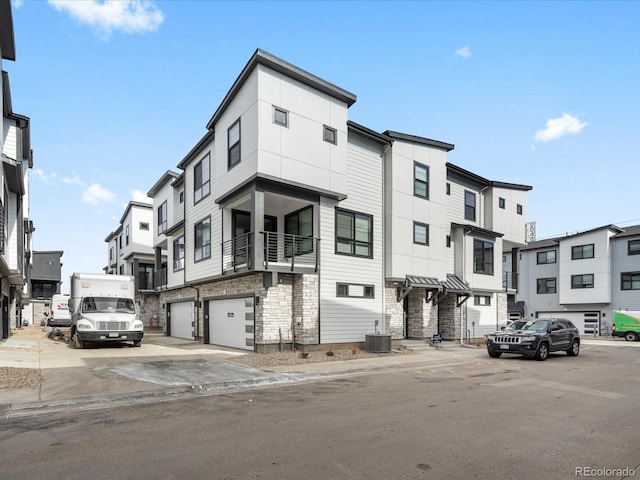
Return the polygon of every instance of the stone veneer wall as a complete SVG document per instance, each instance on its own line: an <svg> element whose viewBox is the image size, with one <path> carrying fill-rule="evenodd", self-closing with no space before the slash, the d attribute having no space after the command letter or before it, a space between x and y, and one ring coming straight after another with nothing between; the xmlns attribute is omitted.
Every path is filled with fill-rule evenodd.
<svg viewBox="0 0 640 480"><path fill-rule="evenodd" d="M302 345L314 345L319 344L319 278L317 275L304 274L294 276L293 283L293 325L295 329L295 343Z"/></svg>
<svg viewBox="0 0 640 480"><path fill-rule="evenodd" d="M139 317L145 328L160 328L160 294L142 294L138 293L135 298L136 302L139 307Z"/></svg>
<svg viewBox="0 0 640 480"><path fill-rule="evenodd" d="M408 310L408 338L430 339L433 334L437 333L438 313L438 306L434 306L431 301L425 303L425 290L420 288L416 288L408 294L409 303Z"/></svg>
<svg viewBox="0 0 640 480"><path fill-rule="evenodd" d="M404 286L401 282L386 282L385 287L385 334L391 335L392 339L403 339L405 334L404 331L404 320L403 301L397 302L397 288Z"/></svg>
<svg viewBox="0 0 640 480"><path fill-rule="evenodd" d="M497 310L497 325L506 325L508 318L508 298L506 292L496 292Z"/></svg>
<svg viewBox="0 0 640 480"><path fill-rule="evenodd" d="M466 309L466 305L464 303L461 307L457 307L457 296L449 294L438 305L440 309L440 334L444 340L459 340L460 336L460 317ZM466 333L466 321L464 327Z"/></svg>

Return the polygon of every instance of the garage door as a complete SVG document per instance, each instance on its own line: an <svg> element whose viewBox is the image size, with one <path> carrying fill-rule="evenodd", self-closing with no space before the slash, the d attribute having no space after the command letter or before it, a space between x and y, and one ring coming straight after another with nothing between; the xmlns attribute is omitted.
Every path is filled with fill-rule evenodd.
<svg viewBox="0 0 640 480"><path fill-rule="evenodd" d="M175 302L169 304L169 319L170 325L169 332L171 337L184 338L182 339L194 340L195 336L194 329L194 304L192 300L188 302Z"/></svg>
<svg viewBox="0 0 640 480"><path fill-rule="evenodd" d="M567 319L573 322L579 330L581 334L594 334L599 335L600 329L600 312L569 312L564 311L560 312L541 312L536 315L540 318L546 318L550 317L563 318Z"/></svg>
<svg viewBox="0 0 640 480"><path fill-rule="evenodd" d="M217 345L225 346L242 349L254 350L254 300L252 296L245 298L240 298L215 300L209 301L209 343Z"/></svg>

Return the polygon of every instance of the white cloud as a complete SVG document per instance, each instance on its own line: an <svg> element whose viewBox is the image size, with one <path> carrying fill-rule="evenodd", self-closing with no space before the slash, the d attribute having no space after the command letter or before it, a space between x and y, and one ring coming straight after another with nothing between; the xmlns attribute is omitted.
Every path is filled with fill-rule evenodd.
<svg viewBox="0 0 640 480"><path fill-rule="evenodd" d="M95 205L103 203L108 203L114 201L115 197L115 194L97 184L91 184L88 188L83 194L83 201L90 204Z"/></svg>
<svg viewBox="0 0 640 480"><path fill-rule="evenodd" d="M37 178L38 178L47 184L51 184L53 181L57 176L55 172L50 174L49 174L45 172L41 169L34 168L32 171L32 175Z"/></svg>
<svg viewBox="0 0 640 480"><path fill-rule="evenodd" d="M97 29L103 34L107 36L114 30L126 33L138 33L155 31L164 20L164 14L151 2L146 0L47 0L56 10L66 12L81 22Z"/></svg>
<svg viewBox="0 0 640 480"><path fill-rule="evenodd" d="M535 139L539 141L546 142L560 138L569 135L577 135L587 126L587 122L581 122L578 118L567 113L563 113L561 117L548 119L544 129L537 130L535 134Z"/></svg>
<svg viewBox="0 0 640 480"><path fill-rule="evenodd" d="M79 185L81 186L86 184L77 176L79 175L75 175L72 177L62 177L60 182L70 185Z"/></svg>
<svg viewBox="0 0 640 480"><path fill-rule="evenodd" d="M138 190L134 190L132 193L132 197L133 201L137 202L144 203L152 204L153 202L151 198L147 196L147 194Z"/></svg>
<svg viewBox="0 0 640 480"><path fill-rule="evenodd" d="M471 49L467 46L465 46L461 48L457 50L456 49L455 55L458 56L465 58L468 58L472 56L472 54Z"/></svg>

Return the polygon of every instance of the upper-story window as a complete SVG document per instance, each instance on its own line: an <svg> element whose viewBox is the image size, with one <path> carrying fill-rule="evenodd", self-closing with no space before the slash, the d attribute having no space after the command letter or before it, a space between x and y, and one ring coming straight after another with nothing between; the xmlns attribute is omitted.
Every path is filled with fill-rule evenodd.
<svg viewBox="0 0 640 480"><path fill-rule="evenodd" d="M640 239L635 239L637 240L629 240L628 243L628 255L636 255L640 254Z"/></svg>
<svg viewBox="0 0 640 480"><path fill-rule="evenodd" d="M210 157L208 153L194 168L194 202L195 204L210 193Z"/></svg>
<svg viewBox="0 0 640 480"><path fill-rule="evenodd" d="M475 223L476 217L476 196L473 192L465 190L464 201L465 201L464 214L464 218L467 220L474 221Z"/></svg>
<svg viewBox="0 0 640 480"><path fill-rule="evenodd" d="M121 251L123 248L123 236L121 233L119 236L119 247Z"/></svg>
<svg viewBox="0 0 640 480"><path fill-rule="evenodd" d="M419 197L429 199L429 167L418 163L414 163L414 195Z"/></svg>
<svg viewBox="0 0 640 480"><path fill-rule="evenodd" d="M283 109L274 106L273 109L273 123L286 127L290 126L289 125L288 122L289 112Z"/></svg>
<svg viewBox="0 0 640 480"><path fill-rule="evenodd" d="M185 252L184 234L177 239L173 241L173 270L175 271L184 270Z"/></svg>
<svg viewBox="0 0 640 480"><path fill-rule="evenodd" d="M414 243L422 245L429 245L429 225L417 222L414 222L414 226L413 239Z"/></svg>
<svg viewBox="0 0 640 480"><path fill-rule="evenodd" d="M537 294L555 294L557 290L556 285L556 278L553 277L549 278L537 278Z"/></svg>
<svg viewBox="0 0 640 480"><path fill-rule="evenodd" d="M640 272L625 272L621 274L621 290L640 290Z"/></svg>
<svg viewBox="0 0 640 480"><path fill-rule="evenodd" d="M505 199L503 197L499 197L499 208L504 209L505 209L506 203Z"/></svg>
<svg viewBox="0 0 640 480"><path fill-rule="evenodd" d="M114 248L112 247L110 247L109 252L109 259L112 260L114 259Z"/></svg>
<svg viewBox="0 0 640 480"><path fill-rule="evenodd" d="M474 273L493 275L494 271L494 243L475 239L474 242Z"/></svg>
<svg viewBox="0 0 640 480"><path fill-rule="evenodd" d="M211 228L210 218L208 218L195 225L194 259L197 262L211 257Z"/></svg>
<svg viewBox="0 0 640 480"><path fill-rule="evenodd" d="M157 210L158 216L158 234L162 234L166 230L168 225L167 208L167 202L165 201L159 206Z"/></svg>
<svg viewBox="0 0 640 480"><path fill-rule="evenodd" d="M523 206L521 204L517 204L516 208L518 216L523 214Z"/></svg>
<svg viewBox="0 0 640 480"><path fill-rule="evenodd" d="M373 256L372 252L373 242L373 216L340 209L336 209L336 253L340 254L358 256L371 258Z"/></svg>
<svg viewBox="0 0 640 480"><path fill-rule="evenodd" d="M556 250L549 250L551 251L547 251L539 252L537 254L537 264L552 264L557 262L556 254Z"/></svg>
<svg viewBox="0 0 640 480"><path fill-rule="evenodd" d="M572 246L572 260L594 258L594 244L588 244L586 245Z"/></svg>
<svg viewBox="0 0 640 480"><path fill-rule="evenodd" d="M148 231L149 229L149 223L147 222L140 222L139 225L139 230L144 231Z"/></svg>
<svg viewBox="0 0 640 480"><path fill-rule="evenodd" d="M228 169L236 165L236 164L240 162L241 154L241 124L239 118L228 130Z"/></svg>
<svg viewBox="0 0 640 480"><path fill-rule="evenodd" d="M594 274L583 274L579 275L571 275L571 288L573 289L594 288Z"/></svg>
<svg viewBox="0 0 640 480"><path fill-rule="evenodd" d="M336 144L337 144L337 130L331 127L325 125L323 129L323 137L324 141L329 143Z"/></svg>
<svg viewBox="0 0 640 480"><path fill-rule="evenodd" d="M313 252L313 207L309 206L285 216L285 234L293 235L285 239L285 252L286 256L298 255Z"/></svg>
<svg viewBox="0 0 640 480"><path fill-rule="evenodd" d="M446 184L446 195L451 195L451 185L448 181Z"/></svg>
<svg viewBox="0 0 640 480"><path fill-rule="evenodd" d="M130 242L130 230L129 225L126 225L125 230L125 245L127 245L128 246Z"/></svg>

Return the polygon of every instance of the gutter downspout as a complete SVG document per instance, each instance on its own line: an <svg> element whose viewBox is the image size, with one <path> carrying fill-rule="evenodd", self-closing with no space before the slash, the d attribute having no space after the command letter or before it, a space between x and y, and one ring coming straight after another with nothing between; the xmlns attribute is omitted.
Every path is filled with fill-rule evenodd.
<svg viewBox="0 0 640 480"><path fill-rule="evenodd" d="M467 236L470 231L471 230L467 228L463 228L463 257L462 280L466 283L466 256ZM462 305L460 305L460 346L464 345L464 333L463 322ZM465 309L466 307L466 301L465 303Z"/></svg>
<svg viewBox="0 0 640 480"><path fill-rule="evenodd" d="M381 184L382 196L382 242L382 263L383 261L382 270L382 308L381 315L382 333L386 335L386 324L385 320L386 306L386 295L384 294L386 287L386 266L387 262L385 238L387 229L386 226L386 194L385 196L386 185L385 181L386 157L387 153L391 150L393 144L389 144L383 151L381 156L382 162L382 180ZM403 314L402 323L403 333L404 331L404 316Z"/></svg>

